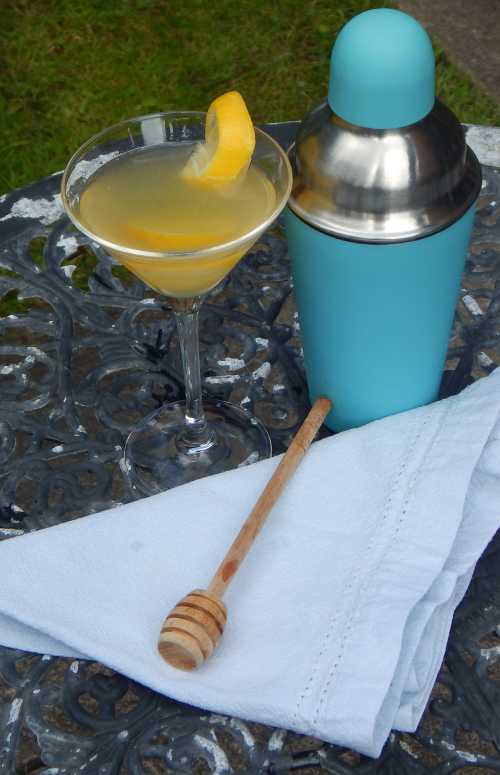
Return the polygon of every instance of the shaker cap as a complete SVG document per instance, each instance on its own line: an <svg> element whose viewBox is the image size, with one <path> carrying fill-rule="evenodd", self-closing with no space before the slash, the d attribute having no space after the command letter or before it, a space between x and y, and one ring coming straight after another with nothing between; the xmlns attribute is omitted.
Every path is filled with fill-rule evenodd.
<svg viewBox="0 0 500 775"><path fill-rule="evenodd" d="M331 56L328 102L333 112L348 122L363 127L383 129L402 127L423 119L433 107L435 96L435 61L430 38L422 26L408 14L396 10L381 8L367 11L358 15L345 25L337 37Z"/></svg>
<svg viewBox="0 0 500 775"><path fill-rule="evenodd" d="M299 128L296 139L289 152L294 178L289 208L308 224L334 236L360 242L400 242L420 238L442 230L460 218L475 202L481 187L481 168L473 152L466 144L463 128L453 113L434 96L434 57L428 36L419 23L404 13L387 9L375 9L361 14L350 21L339 34L332 53L329 99L307 115Z"/></svg>

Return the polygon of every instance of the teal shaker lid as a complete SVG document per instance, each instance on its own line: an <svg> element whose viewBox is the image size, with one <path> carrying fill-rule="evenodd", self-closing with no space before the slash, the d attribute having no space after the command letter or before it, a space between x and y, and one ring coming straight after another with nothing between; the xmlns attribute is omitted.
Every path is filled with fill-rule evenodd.
<svg viewBox="0 0 500 775"><path fill-rule="evenodd" d="M435 98L435 60L429 36L420 24L410 16L400 11L382 8L361 13L346 24L337 37L331 56L328 102L333 112L349 123L373 129L388 129L401 127L418 122L432 110Z"/></svg>

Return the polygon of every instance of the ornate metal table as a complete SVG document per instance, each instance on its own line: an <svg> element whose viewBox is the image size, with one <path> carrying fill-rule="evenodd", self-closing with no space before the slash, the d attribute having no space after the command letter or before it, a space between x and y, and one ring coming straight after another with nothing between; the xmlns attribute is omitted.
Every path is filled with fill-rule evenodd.
<svg viewBox="0 0 500 775"><path fill-rule="evenodd" d="M130 427L153 408L182 394L180 359L172 317L165 303L70 226L60 207L59 174L0 198L0 331L0 537L5 539L137 498L120 466L123 444ZM467 595L456 614L446 658L425 717L415 735L393 734L377 762L321 741L201 711L161 697L98 664L53 658L0 648L0 773L201 773L282 773L298 770L346 775L350 773L499 773L500 769L500 539L497 535L480 562ZM300 339L289 272L286 242L278 222L205 303L202 315L202 364L205 393L237 402L255 412L270 430L275 453L284 450L307 409ZM500 364L500 170L500 130L469 127L468 138L485 165L483 187L442 385L442 395L452 394ZM284 144L294 135L295 123L268 127Z"/></svg>

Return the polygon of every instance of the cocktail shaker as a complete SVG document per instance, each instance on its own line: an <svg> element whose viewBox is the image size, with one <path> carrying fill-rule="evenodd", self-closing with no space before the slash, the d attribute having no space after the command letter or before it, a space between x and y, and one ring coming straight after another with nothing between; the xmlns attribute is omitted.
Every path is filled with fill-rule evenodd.
<svg viewBox="0 0 500 775"><path fill-rule="evenodd" d="M417 21L401 11L377 8L354 17L339 33L332 51L328 100L306 116L289 153L295 179L285 218L310 399L325 395L335 402L326 424L335 431L342 430L433 401L437 397L477 200L481 185L481 168L455 115L435 97L435 61L429 36Z"/></svg>

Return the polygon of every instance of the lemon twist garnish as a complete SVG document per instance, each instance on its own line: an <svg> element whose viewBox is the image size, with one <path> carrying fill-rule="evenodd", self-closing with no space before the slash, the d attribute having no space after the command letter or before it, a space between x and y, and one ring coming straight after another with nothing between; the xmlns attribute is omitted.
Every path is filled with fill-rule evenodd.
<svg viewBox="0 0 500 775"><path fill-rule="evenodd" d="M131 224L127 225L127 233L129 237L135 241L140 249L148 249L160 251L178 251L182 252L187 251L210 247L222 243L230 238L230 234L201 233L195 234L187 233L161 232L149 229L145 229Z"/></svg>
<svg viewBox="0 0 500 775"><path fill-rule="evenodd" d="M255 145L255 132L249 112L243 99L237 91L231 91L215 99L208 108L205 129L205 142L198 144L181 172L181 176L186 180L205 187L221 188L238 181L244 176L250 164Z"/></svg>

